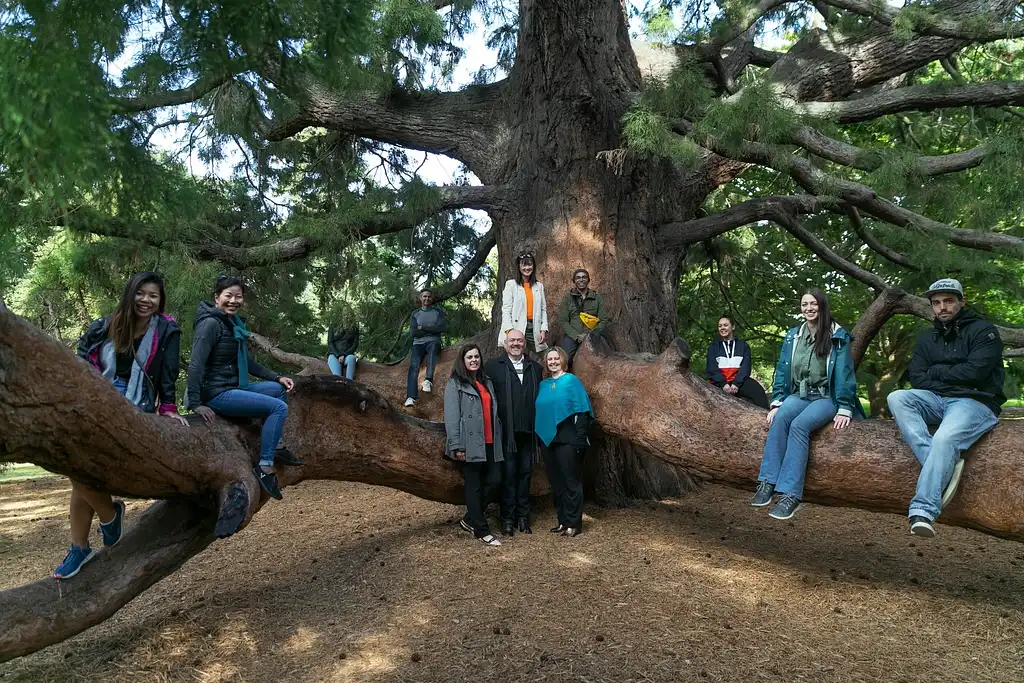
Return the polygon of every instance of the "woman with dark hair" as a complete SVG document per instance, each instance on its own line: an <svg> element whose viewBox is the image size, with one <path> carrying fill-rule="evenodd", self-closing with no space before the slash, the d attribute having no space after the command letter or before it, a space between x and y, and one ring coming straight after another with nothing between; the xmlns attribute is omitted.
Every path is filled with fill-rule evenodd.
<svg viewBox="0 0 1024 683"><path fill-rule="evenodd" d="M500 485L503 458L501 425L499 420L493 385L483 372L481 351L478 345L472 343L459 347L450 378L444 390L444 418L447 438L445 455L450 458L464 463L463 468L466 514L460 521L460 526L488 546L500 546L501 542L490 533L485 511L487 503Z"/></svg>
<svg viewBox="0 0 1024 683"><path fill-rule="evenodd" d="M334 375L341 376L344 367L344 376L350 380L354 380L357 362L356 352L359 344L360 332L359 326L350 311L345 311L340 320L338 326L328 330L328 348L329 354L327 360L329 368Z"/></svg>
<svg viewBox="0 0 1024 683"><path fill-rule="evenodd" d="M503 347L506 335L510 330L515 329L524 333L529 347L535 348L538 353L545 349L548 330L548 320L546 300L543 284L537 281L535 275L535 259L531 253L523 252L516 258L516 276L506 282L502 296L502 315L498 338L498 346Z"/></svg>
<svg viewBox="0 0 1024 683"><path fill-rule="evenodd" d="M260 460L254 472L262 488L273 498L279 500L283 497L276 476L275 459L292 466L305 464L280 443L288 408L283 396L295 387L292 380L260 365L249 354L246 343L249 333L238 313L244 305L246 287L240 278L221 275L215 285L213 301L199 303L194 326L193 348L188 370L187 406L208 422L212 422L215 415L263 419ZM267 381L249 383L249 374Z"/></svg>
<svg viewBox="0 0 1024 683"><path fill-rule="evenodd" d="M735 338L733 319L728 315L722 315L717 324L718 338L710 344L707 352L706 379L726 393L751 402L765 409L769 409L769 402L764 389L757 381L750 376L751 362L750 348L745 341Z"/></svg>
<svg viewBox="0 0 1024 683"><path fill-rule="evenodd" d="M92 322L78 342L77 352L80 357L90 362L116 390L141 411L169 417L188 427L187 422L177 413L175 384L179 373L179 352L180 330L172 317L164 314L166 300L164 282L160 276L152 272L142 272L133 276L125 286L118 307L111 315ZM67 579L76 575L84 564L93 558L97 552L90 547L89 537L94 513L99 517L104 546L115 546L122 536L125 507L123 501L114 501L111 496L72 481L70 508L71 546L63 562L52 572L55 579Z"/></svg>
<svg viewBox="0 0 1024 683"><path fill-rule="evenodd" d="M588 435L594 415L587 393L580 379L567 371L569 358L565 350L557 346L548 350L544 355L542 364L546 378L541 382L537 397L535 422L537 435L542 443L542 451L557 510L558 524L549 531L571 537L579 535L582 531L583 500L582 468L584 455L589 445Z"/></svg>
<svg viewBox="0 0 1024 683"><path fill-rule="evenodd" d="M810 434L831 422L836 430L847 428L854 414L864 417L857 397L854 365L850 348L853 337L832 319L826 294L818 289L811 289L801 297L800 308L804 323L789 330L783 342L775 374L772 404L766 418L770 428L761 463L758 487L750 503L759 508L771 504L775 493L781 495L769 513L772 518L783 520L791 518L799 508L805 480Z"/></svg>

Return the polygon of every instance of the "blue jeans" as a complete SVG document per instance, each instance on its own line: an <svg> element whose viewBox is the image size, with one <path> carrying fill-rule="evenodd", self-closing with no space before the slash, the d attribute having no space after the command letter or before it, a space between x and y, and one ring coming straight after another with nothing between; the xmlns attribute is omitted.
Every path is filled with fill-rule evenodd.
<svg viewBox="0 0 1024 683"><path fill-rule="evenodd" d="M357 361L357 357L353 354L349 354L342 359L344 364L345 371L344 376L350 380L354 380ZM342 363L336 355L330 354L327 360L331 372L336 376L342 376Z"/></svg>
<svg viewBox="0 0 1024 683"><path fill-rule="evenodd" d="M921 516L933 522L941 513L941 500L944 489L950 482L955 465L961 454L998 423L994 412L982 403L970 398L943 397L928 390L911 389L895 391L887 396L887 403L904 439L908 444L922 467L915 494L909 506L909 516ZM939 426L933 436L929 432L928 425Z"/></svg>
<svg viewBox="0 0 1024 683"><path fill-rule="evenodd" d="M285 390L284 386L277 382L265 381L251 384L245 389L233 389L223 392L207 402L208 406L219 414L232 417L263 418L264 422L261 435L260 465L269 467L274 465L274 453L280 441L288 411L287 405L284 400Z"/></svg>
<svg viewBox="0 0 1024 683"><path fill-rule="evenodd" d="M838 411L831 398L803 399L798 395L789 395L779 408L771 425L765 447L758 479L773 484L780 494L788 494L802 500L808 458L810 434L831 422Z"/></svg>
<svg viewBox="0 0 1024 683"><path fill-rule="evenodd" d="M425 357L427 362L425 379L433 382L434 374L437 358L441 348L441 341L432 341L422 344L413 344L407 380L407 398L418 399L418 376L420 367Z"/></svg>

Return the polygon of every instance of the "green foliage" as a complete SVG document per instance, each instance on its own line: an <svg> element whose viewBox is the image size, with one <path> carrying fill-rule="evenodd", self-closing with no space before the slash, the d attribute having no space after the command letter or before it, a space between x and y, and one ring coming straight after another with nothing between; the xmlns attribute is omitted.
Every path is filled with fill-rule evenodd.
<svg viewBox="0 0 1024 683"><path fill-rule="evenodd" d="M627 113L623 119L623 136L629 148L643 157L664 157L672 159L686 168L695 168L700 159L700 148L690 140L672 133L664 117L646 108L637 107Z"/></svg>

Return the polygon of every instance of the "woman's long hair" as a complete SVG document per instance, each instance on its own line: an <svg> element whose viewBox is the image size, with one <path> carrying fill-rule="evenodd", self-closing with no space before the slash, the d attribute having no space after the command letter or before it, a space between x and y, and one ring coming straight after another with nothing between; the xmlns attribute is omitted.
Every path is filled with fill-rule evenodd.
<svg viewBox="0 0 1024 683"><path fill-rule="evenodd" d="M814 346L815 354L820 358L826 358L831 351L832 343L831 338L834 321L831 313L827 295L821 290L817 288L811 288L804 293L813 296L818 305L818 315L814 332L815 338Z"/></svg>
<svg viewBox="0 0 1024 683"><path fill-rule="evenodd" d="M456 358L453 363L451 377L460 383L475 389L475 380L484 383L486 379L486 375L484 374L482 352L479 346L475 343L467 343L458 348ZM468 370L465 365L465 355L470 351L475 349L481 353L481 367L476 373L475 378Z"/></svg>
<svg viewBox="0 0 1024 683"><path fill-rule="evenodd" d="M118 307L110 316L108 337L112 340L116 352L121 352L132 348L134 334L138 320L138 316L135 311L135 295L143 285L151 283L156 284L159 290L160 300L155 315L164 313L166 299L164 281L157 273L147 271L135 274L128 282L123 291Z"/></svg>
<svg viewBox="0 0 1024 683"><path fill-rule="evenodd" d="M519 266L525 263L533 264L534 269L531 273L528 280L531 287L536 284L536 263L532 253L525 252L517 256L516 263L516 269L515 278L518 285L523 286L524 278Z"/></svg>

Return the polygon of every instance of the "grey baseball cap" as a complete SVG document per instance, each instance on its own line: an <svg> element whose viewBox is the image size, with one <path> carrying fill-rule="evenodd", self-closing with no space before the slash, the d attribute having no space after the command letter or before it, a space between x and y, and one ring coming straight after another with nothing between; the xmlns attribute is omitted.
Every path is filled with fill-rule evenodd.
<svg viewBox="0 0 1024 683"><path fill-rule="evenodd" d="M931 295L942 292L951 292L957 294L960 298L964 297L963 287L958 280L950 278L944 278L933 282L927 292L923 293L925 298L930 298Z"/></svg>

